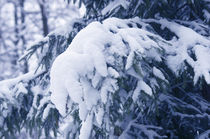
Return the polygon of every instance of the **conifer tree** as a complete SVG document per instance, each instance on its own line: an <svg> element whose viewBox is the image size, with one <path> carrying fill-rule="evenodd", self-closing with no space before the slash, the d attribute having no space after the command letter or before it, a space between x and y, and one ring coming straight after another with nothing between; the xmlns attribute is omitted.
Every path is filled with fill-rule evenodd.
<svg viewBox="0 0 210 139"><path fill-rule="evenodd" d="M206 0L130 0L79 0L74 2L85 5L86 13L83 18L71 21L67 26L50 33L41 41L30 47L21 59L27 60L36 53L40 54L37 69L17 78L0 82L0 137L5 138L19 137L21 132L26 132L33 138L78 138L82 139L89 138L143 138L147 139L160 138L208 138L210 134L210 105L209 101L210 75L210 31L209 26L210 2Z"/></svg>

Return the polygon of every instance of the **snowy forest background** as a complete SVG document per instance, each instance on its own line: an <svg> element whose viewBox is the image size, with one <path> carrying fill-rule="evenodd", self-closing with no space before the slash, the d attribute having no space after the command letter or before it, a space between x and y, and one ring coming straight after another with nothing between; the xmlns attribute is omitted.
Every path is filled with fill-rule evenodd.
<svg viewBox="0 0 210 139"><path fill-rule="evenodd" d="M0 0L0 138L7 139L51 139L55 138L64 139L116 139L210 139L210 0L72 0Z"/></svg>

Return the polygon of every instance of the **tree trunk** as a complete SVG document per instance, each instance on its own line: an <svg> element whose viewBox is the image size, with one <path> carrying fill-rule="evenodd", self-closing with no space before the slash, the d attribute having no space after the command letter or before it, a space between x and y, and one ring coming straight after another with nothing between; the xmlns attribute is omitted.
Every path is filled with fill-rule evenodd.
<svg viewBox="0 0 210 139"><path fill-rule="evenodd" d="M45 4L44 6L45 0L40 1L42 2L39 1L39 5L40 7L42 20L43 28L43 36L47 36L49 32L48 24L48 20L45 9Z"/></svg>
<svg viewBox="0 0 210 139"><path fill-rule="evenodd" d="M15 37L14 44L16 48L17 46L19 41L19 37L18 22L18 8L16 3L14 3L14 20L15 26L14 30L15 32ZM18 50L19 49L14 49L14 54L11 56L13 57L11 62L15 67L17 65L17 61L19 57Z"/></svg>
<svg viewBox="0 0 210 139"><path fill-rule="evenodd" d="M21 31L24 31L25 29L25 17L24 6L25 0L20 0L20 10L21 14L20 12L21 16ZM23 53L26 49L26 41L24 35L23 34L25 33L21 33L20 39L21 37L23 47L22 52ZM28 71L28 64L26 60L24 58L23 63L24 67L23 68L23 73L27 73Z"/></svg>

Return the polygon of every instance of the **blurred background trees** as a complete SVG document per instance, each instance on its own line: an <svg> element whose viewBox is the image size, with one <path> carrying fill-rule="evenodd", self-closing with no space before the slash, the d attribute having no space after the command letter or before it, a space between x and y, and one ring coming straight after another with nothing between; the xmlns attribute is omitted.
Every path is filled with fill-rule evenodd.
<svg viewBox="0 0 210 139"><path fill-rule="evenodd" d="M81 16L77 7L73 5L69 5L63 1L59 1L55 0L51 1L47 0L0 0L0 27L1 25L0 32L0 70L1 74L0 75L0 80L10 78L16 77L29 71L30 66L27 61L18 61L23 54L26 49L33 43L46 36L50 32L54 30L59 26L65 25L70 19Z"/></svg>

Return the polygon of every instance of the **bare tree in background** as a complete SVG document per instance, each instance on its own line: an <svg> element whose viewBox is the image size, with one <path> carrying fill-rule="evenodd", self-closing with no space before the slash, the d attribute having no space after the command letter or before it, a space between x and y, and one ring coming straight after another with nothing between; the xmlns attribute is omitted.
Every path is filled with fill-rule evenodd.
<svg viewBox="0 0 210 139"><path fill-rule="evenodd" d="M30 47L31 43L38 39L46 36L51 31L55 29L60 22L60 20L67 22L71 17L75 16L79 16L78 8L71 8L65 3L54 0L1 0L0 3L0 70L1 74L0 76L0 80L8 78L12 78L17 76L28 72L31 65L27 62L25 60L19 61L19 59L24 53L26 49Z"/></svg>
<svg viewBox="0 0 210 139"><path fill-rule="evenodd" d="M45 0L38 0L39 5L40 9L41 16L42 18L43 32L43 36L47 36L48 32L49 34L48 20L46 10Z"/></svg>

